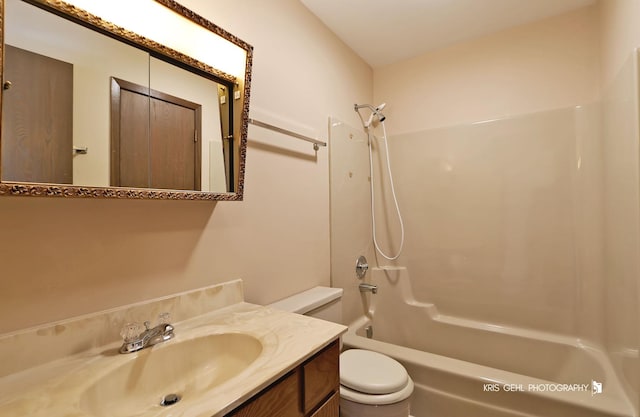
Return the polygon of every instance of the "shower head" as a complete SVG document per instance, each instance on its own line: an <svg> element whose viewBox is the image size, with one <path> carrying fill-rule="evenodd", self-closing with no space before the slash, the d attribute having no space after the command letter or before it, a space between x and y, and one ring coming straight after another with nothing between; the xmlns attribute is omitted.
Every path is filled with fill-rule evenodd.
<svg viewBox="0 0 640 417"><path fill-rule="evenodd" d="M365 123L365 128L366 128L370 127L373 122L375 117L377 117L379 122L383 122L387 118L379 111L376 111L372 112L369 118Z"/></svg>
<svg viewBox="0 0 640 417"><path fill-rule="evenodd" d="M359 105L357 104L354 105L354 110L359 113L360 108L369 108L372 112L370 116L366 122L364 122L364 127L369 128L373 122L376 116L379 122L385 122L386 116L381 112L385 107L387 103L381 103L378 107L373 107L372 105L366 104Z"/></svg>
<svg viewBox="0 0 640 417"><path fill-rule="evenodd" d="M379 122L384 122L386 118L381 112L386 106L386 103L383 103L378 106L372 109L372 112L369 118L365 124L365 128L368 128L373 123L374 117L377 117Z"/></svg>

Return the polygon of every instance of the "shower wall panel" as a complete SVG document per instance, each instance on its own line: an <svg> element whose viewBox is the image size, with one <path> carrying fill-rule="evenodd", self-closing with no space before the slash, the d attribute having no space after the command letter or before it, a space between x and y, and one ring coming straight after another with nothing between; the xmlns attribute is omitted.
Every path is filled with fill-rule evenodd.
<svg viewBox="0 0 640 417"><path fill-rule="evenodd" d="M597 123L582 113L591 109L567 108L502 119L398 135L389 138L391 161L406 228L405 250L399 262L411 270L413 290L419 300L434 303L442 313L463 317L498 325L508 325L576 335L581 331L580 315L585 309L592 311L603 308L591 305L587 309L581 289L581 264L594 249L584 245L587 236L577 233L584 223L595 224L599 221L597 208L580 211L586 195L601 193L597 186L585 191L581 185L587 178L583 170L598 170L598 157L589 143L597 140L598 135L583 135L591 131L580 123ZM592 287L596 288L601 278L596 274L589 278ZM591 324L597 329L601 329L601 319ZM601 261L590 259L597 271ZM397 228L389 227L393 242ZM386 200L387 217L392 216ZM590 233L599 233L596 226Z"/></svg>
<svg viewBox="0 0 640 417"><path fill-rule="evenodd" d="M640 185L638 114L638 72L637 55L635 51L622 67L617 75L604 91L603 105L604 203L604 245L605 289L604 293L606 325L606 345L613 363L625 383L637 410L640 390L640 362L639 357L640 335L639 318L640 286L638 282L640 275Z"/></svg>

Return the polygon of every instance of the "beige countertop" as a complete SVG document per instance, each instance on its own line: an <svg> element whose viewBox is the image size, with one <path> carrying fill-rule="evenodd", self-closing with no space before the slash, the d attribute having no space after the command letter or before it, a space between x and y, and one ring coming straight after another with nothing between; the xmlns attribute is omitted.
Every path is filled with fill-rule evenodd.
<svg viewBox="0 0 640 417"><path fill-rule="evenodd" d="M254 395L346 331L346 326L243 302L238 303L174 324L176 337L171 340L135 353L125 354L116 353L121 343L114 343L69 356L0 378L0 416L23 417L64 417L98 416L87 402L85 392L104 377L123 365L141 355L153 355L155 351L167 346L211 334L240 333L255 337L262 345L262 351L255 361L239 374L214 388L205 396L184 399L171 407L152 407L142 412L132 412L129 416L178 417L222 416ZM124 411L117 410L118 404L113 404L113 416Z"/></svg>

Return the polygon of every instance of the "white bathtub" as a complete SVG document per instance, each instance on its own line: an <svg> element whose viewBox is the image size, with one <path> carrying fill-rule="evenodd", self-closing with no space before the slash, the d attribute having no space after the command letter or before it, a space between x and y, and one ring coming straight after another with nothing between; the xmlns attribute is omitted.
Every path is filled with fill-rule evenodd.
<svg viewBox="0 0 640 417"><path fill-rule="evenodd" d="M608 417L616 416L637 417L624 393L609 361L603 351L578 339L544 332L493 325L439 314L433 305L417 302L412 296L407 270L403 268L371 269L371 283L378 285L378 295L363 295L369 312L351 324L342 341L346 348L362 348L381 352L398 360L406 367L416 385L412 401L412 416L417 417ZM366 338L366 329L371 325L374 338ZM602 392L598 393L597 384L601 384Z"/></svg>

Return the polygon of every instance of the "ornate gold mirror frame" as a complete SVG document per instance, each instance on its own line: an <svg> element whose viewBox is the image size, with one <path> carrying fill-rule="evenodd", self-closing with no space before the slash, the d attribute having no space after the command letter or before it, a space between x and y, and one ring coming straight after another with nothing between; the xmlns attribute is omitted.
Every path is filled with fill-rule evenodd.
<svg viewBox="0 0 640 417"><path fill-rule="evenodd" d="M99 187L62 184L36 183L0 181L0 196L80 197L91 198L149 199L196 200L239 201L243 199L246 155L253 47L210 21L172 0L154 0L195 24L223 38L229 42L244 50L246 57L244 65L244 78L234 77L192 57L104 20L99 17L65 2L57 0L21 0L147 52L152 56L212 80L234 85L234 93L241 98L233 101L233 152L235 161L232 168L235 179L234 190L226 193L156 189L116 187ZM4 80L4 27L6 9L4 0L0 0L0 47L3 51L0 55L0 70ZM2 95L0 95L0 106L2 103Z"/></svg>

